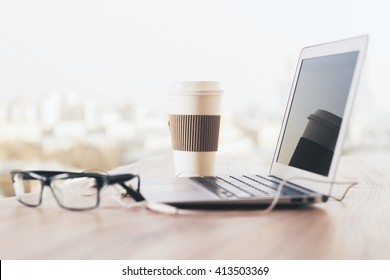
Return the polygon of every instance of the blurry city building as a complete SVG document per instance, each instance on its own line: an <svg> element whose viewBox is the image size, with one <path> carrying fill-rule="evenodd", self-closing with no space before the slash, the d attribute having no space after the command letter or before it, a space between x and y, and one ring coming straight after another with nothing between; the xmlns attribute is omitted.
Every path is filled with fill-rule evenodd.
<svg viewBox="0 0 390 280"><path fill-rule="evenodd" d="M39 99L14 98L0 104L0 196L13 196L9 173L12 169L78 170L97 169L109 170L118 166L131 163L151 154L170 153L170 137L167 122L167 112L161 104L138 104L132 100L108 104L92 99L85 99L74 93L64 93L52 92ZM285 104L285 95L276 95L265 102L242 104L236 107L230 106L227 101L223 107L218 156L236 156L261 157L265 161L270 161L278 137ZM367 94L357 100L356 111L352 118L345 146L345 153L371 151L377 149L389 150L390 142L390 125L382 122L378 122L378 118L385 117L387 112L379 112L375 115L371 114L370 95Z"/></svg>

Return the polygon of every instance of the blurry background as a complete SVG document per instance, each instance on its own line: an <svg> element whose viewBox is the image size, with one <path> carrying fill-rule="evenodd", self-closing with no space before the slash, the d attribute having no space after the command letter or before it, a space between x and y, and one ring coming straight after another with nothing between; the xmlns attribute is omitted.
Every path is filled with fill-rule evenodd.
<svg viewBox="0 0 390 280"><path fill-rule="evenodd" d="M56 169L79 170L93 168L109 169L138 160L150 154L169 153L170 149L165 94L171 80L219 80L224 90L223 113L219 153L223 155L260 156L270 160L279 130L300 49L305 46L365 34L370 34L370 42L346 146L345 153L390 149L390 124L389 120L390 89L388 70L390 63L389 6L386 1L340 0L313 1L307 0L282 0L270 1L248 0L141 0L75 0L61 1L39 0L2 0L0 4L0 196L12 195L8 173L12 169Z"/></svg>

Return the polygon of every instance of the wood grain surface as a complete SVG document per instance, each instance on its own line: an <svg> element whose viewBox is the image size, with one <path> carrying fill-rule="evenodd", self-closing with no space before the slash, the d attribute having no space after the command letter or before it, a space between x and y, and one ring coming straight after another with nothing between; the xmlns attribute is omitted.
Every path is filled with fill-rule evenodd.
<svg viewBox="0 0 390 280"><path fill-rule="evenodd" d="M49 191L40 208L29 208L22 205L13 198L0 199L0 259L390 259L390 156L359 156L344 156L341 161L337 180L357 180L360 184L352 189L342 203L332 200L324 204L302 209L276 210L264 216L255 211L211 211L205 214L176 216L156 213L141 207L127 209L120 206L111 198L111 192L107 189L104 195L101 208L86 212L72 212L61 209L53 200ZM148 157L140 162L116 168L112 173L127 172L139 173L142 177L173 176L172 157L165 155ZM225 158L219 160L217 168L218 173L252 173L256 171L267 172L268 166L259 160L250 158ZM342 193L344 187L338 186L333 193L338 196Z"/></svg>

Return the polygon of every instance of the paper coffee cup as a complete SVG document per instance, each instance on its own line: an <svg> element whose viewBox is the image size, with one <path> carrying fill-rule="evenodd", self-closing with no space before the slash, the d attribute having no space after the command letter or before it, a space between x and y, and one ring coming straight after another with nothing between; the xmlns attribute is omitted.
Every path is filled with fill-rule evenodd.
<svg viewBox="0 0 390 280"><path fill-rule="evenodd" d="M222 91L218 82L212 81L184 81L184 82L173 82L168 93L169 105L169 122L174 159L175 171L175 176L211 176L215 175L215 160L218 147L221 112L221 101Z"/></svg>

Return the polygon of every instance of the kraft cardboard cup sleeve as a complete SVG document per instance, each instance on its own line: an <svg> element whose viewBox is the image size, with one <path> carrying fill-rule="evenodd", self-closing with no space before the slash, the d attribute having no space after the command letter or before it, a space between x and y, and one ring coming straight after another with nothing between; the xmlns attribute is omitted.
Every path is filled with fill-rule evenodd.
<svg viewBox="0 0 390 280"><path fill-rule="evenodd" d="M175 176L211 176L215 175L215 160L218 147L221 115L220 112L222 91L218 82L212 81L188 81L184 82L173 82L168 93L169 105L169 123L174 160L175 172Z"/></svg>
<svg viewBox="0 0 390 280"><path fill-rule="evenodd" d="M220 115L177 115L171 114L169 117L172 141L172 146L175 151L200 152L216 152L218 149L218 144L220 120Z"/></svg>

